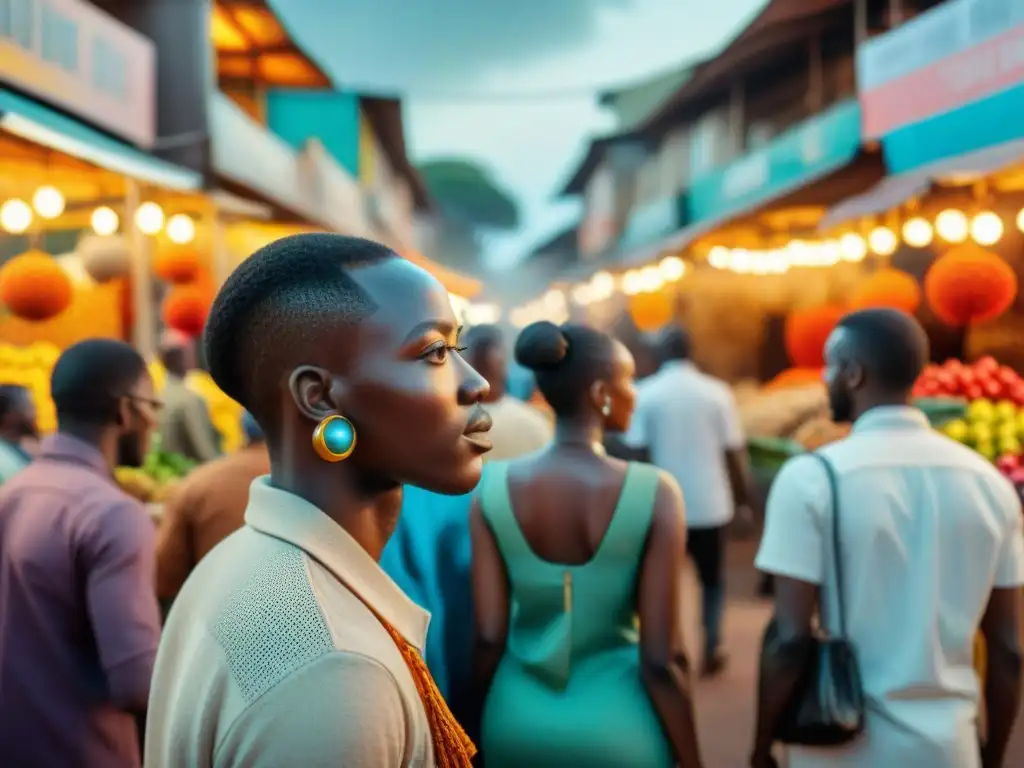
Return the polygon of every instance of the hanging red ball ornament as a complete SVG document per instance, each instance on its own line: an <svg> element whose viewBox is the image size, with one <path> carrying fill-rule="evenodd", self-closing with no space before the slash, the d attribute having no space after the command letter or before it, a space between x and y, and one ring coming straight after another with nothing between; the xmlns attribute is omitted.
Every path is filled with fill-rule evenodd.
<svg viewBox="0 0 1024 768"><path fill-rule="evenodd" d="M828 338L846 311L843 307L831 305L821 305L813 307L795 310L788 315L785 325L784 338L786 350L793 365L798 368L819 369L824 365L824 347Z"/></svg>
<svg viewBox="0 0 1024 768"><path fill-rule="evenodd" d="M1017 296L1018 280L1014 270L999 256L973 243L967 243L950 250L932 264L925 276L925 295L929 305L939 319L950 325L958 326L989 321L999 316L1012 305Z"/></svg>
<svg viewBox="0 0 1024 768"><path fill-rule="evenodd" d="M854 310L874 308L896 309L913 315L920 305L922 298L922 291L916 280L910 275L900 270L892 268L883 268L873 273L858 285L850 301L850 308Z"/></svg>
<svg viewBox="0 0 1024 768"><path fill-rule="evenodd" d="M73 299L74 287L68 274L50 255L38 250L31 250L10 259L0 269L0 300L12 315L28 321L45 321L57 316L69 307Z"/></svg>
<svg viewBox="0 0 1024 768"><path fill-rule="evenodd" d="M168 327L192 338L196 338L202 334L211 305L211 297L208 290L201 286L189 285L176 286L168 293L163 302L162 309L162 315L164 323Z"/></svg>

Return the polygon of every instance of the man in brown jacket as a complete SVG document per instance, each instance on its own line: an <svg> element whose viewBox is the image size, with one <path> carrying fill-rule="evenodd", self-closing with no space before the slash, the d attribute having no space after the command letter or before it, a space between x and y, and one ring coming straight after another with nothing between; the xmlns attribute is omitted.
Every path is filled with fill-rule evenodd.
<svg viewBox="0 0 1024 768"><path fill-rule="evenodd" d="M237 452L223 456L197 468L184 479L167 501L157 537L157 595L163 602L173 600L191 572L202 558L222 540L243 526L251 482L256 478L270 473L270 463L264 437L253 419L247 413L244 422L249 444Z"/></svg>

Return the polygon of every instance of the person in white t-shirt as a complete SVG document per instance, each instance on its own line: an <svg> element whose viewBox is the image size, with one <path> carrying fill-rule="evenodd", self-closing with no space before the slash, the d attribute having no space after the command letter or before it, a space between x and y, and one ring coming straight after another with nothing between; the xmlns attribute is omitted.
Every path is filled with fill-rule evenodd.
<svg viewBox="0 0 1024 768"><path fill-rule="evenodd" d="M809 657L813 617L821 601L828 630L836 631L836 583L831 540L832 523L838 519L846 636L856 651L867 704L865 732L847 745L831 749L789 748L790 768L997 768L1002 762L1021 696L1020 588L1024 583L1024 545L1020 501L1010 483L983 457L932 429L923 412L908 405L910 389L929 358L925 332L913 318L894 310L874 309L847 314L830 337L825 349L825 377L835 421L855 423L851 435L820 450L837 477L838 509L833 508L827 471L815 457L798 457L785 465L770 491L757 567L775 576L776 590L772 636L762 656L758 721L751 765L756 768L772 767L771 746ZM987 742L979 745L978 716L981 695L973 661L974 641L979 627L988 644L988 667L984 690L987 718Z"/></svg>
<svg viewBox="0 0 1024 768"><path fill-rule="evenodd" d="M726 529L737 509L749 514L750 496L745 439L733 395L727 384L700 371L690 359L691 343L683 328L673 327L663 332L658 344L662 367L638 385L636 410L629 431L621 437L626 446L641 452L631 458L645 458L671 474L681 486L687 509L687 549L696 566L702 589L702 617L704 634L703 675L713 675L725 668L726 656L721 647L721 629L725 600L724 584Z"/></svg>

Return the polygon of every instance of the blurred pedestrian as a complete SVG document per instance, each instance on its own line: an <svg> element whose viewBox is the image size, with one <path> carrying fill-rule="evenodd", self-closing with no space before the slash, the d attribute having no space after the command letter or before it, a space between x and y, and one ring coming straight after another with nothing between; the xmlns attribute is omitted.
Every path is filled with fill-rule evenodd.
<svg viewBox="0 0 1024 768"><path fill-rule="evenodd" d="M725 579L727 527L737 513L743 520L751 520L751 488L745 439L733 393L725 383L701 371L692 360L690 337L683 328L671 327L657 339L661 368L638 385L636 414L622 440L628 446L643 452L635 458L645 458L669 472L681 486L687 510L687 551L694 562L701 585L703 639L702 674L714 676L724 668L728 659L722 646L722 627L725 604Z"/></svg>
<svg viewBox="0 0 1024 768"><path fill-rule="evenodd" d="M242 422L249 442L241 449L198 467L178 483L165 503L157 538L157 595L165 602L173 600L189 575L203 557L226 537L243 526L250 486L255 479L270 473L270 460L264 435L248 412Z"/></svg>
<svg viewBox="0 0 1024 768"><path fill-rule="evenodd" d="M36 409L30 392L26 387L5 385L0 387L0 485L26 466L32 459L24 444L27 440L37 440Z"/></svg>
<svg viewBox="0 0 1024 768"><path fill-rule="evenodd" d="M161 415L160 430L160 450L178 454L199 463L210 461L220 456L219 436L210 418L208 407L201 395L193 390L186 382L186 377L195 367L195 352L192 340L169 332L161 341L160 358L166 372L166 380L162 394L166 407Z"/></svg>
<svg viewBox="0 0 1024 768"><path fill-rule="evenodd" d="M102 766L106 768L135 768L141 764L135 716L145 713L160 630L154 580L154 527L141 504L121 491L112 477L115 466L141 466L161 408L143 358L130 346L117 340L86 340L67 349L53 368L51 388L58 419L58 433L44 439L36 460L0 488L0 766Z"/></svg>
<svg viewBox="0 0 1024 768"><path fill-rule="evenodd" d="M929 358L927 337L916 320L895 310L874 309L846 315L826 342L825 375L834 421L854 423L851 435L783 466L771 489L757 567L775 575L775 613L761 663L758 721L752 766L771 766L770 747L808 673L817 613L830 633L839 634L841 617L859 666L866 700L866 724L863 734L845 746L830 748L790 747L790 768L879 768L886 766L941 768L1000 768L1021 698L1020 588L1024 583L1024 542L1020 500L1011 484L985 458L932 429L925 414L910 405L910 390ZM978 628L987 642L987 671L983 689L987 724L984 743L979 744L979 685L973 662ZM833 557L833 535L838 537L838 562Z"/></svg>

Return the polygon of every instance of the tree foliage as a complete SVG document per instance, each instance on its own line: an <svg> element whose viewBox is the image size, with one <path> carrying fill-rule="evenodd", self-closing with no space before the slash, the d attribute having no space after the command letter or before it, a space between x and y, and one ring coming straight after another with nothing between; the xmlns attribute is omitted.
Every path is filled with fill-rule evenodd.
<svg viewBox="0 0 1024 768"><path fill-rule="evenodd" d="M496 181L488 171L473 161L461 158L440 158L423 162L418 169L430 193L446 217L462 223L475 230L512 230L519 226L520 220L518 204L513 196Z"/></svg>

